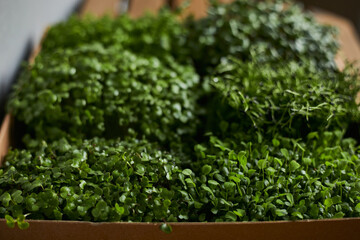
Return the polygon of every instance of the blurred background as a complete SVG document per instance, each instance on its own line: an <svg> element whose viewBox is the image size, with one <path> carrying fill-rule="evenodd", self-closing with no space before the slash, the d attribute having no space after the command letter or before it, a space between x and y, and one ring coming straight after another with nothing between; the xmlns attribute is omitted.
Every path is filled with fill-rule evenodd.
<svg viewBox="0 0 360 240"><path fill-rule="evenodd" d="M84 4L83 0L30 0L26 1L22 0L0 0L0 124L5 112L4 104L11 87L11 84L16 78L22 61L28 58L32 50L39 42L44 30L48 26L57 22L65 19L70 15L75 12ZM335 0L300 0L307 8L319 10L320 9L332 12L349 20L355 27L359 34L360 31L360 0L345 0L341 1ZM146 5L151 8L153 8L152 4L161 5L165 3L171 5L178 0L118 0L119 12L125 12L137 5ZM192 0L192 7L196 8L202 4L205 0ZM99 8L108 1L101 0L97 0L95 6ZM138 12L134 9L132 12L133 18L143 13Z"/></svg>

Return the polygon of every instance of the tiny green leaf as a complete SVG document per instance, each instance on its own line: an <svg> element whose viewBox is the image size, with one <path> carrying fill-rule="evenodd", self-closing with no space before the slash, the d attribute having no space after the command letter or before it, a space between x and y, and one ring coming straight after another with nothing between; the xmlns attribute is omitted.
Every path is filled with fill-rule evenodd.
<svg viewBox="0 0 360 240"><path fill-rule="evenodd" d="M265 160L259 160L257 164L257 165L259 168L260 169L265 169L267 164L267 161Z"/></svg>
<svg viewBox="0 0 360 240"><path fill-rule="evenodd" d="M182 172L184 175L189 176L193 173L192 172L190 169L184 169Z"/></svg>
<svg viewBox="0 0 360 240"><path fill-rule="evenodd" d="M230 211L226 213L225 218L228 220L232 221L236 221L237 219L237 214L236 214L233 212Z"/></svg>
<svg viewBox="0 0 360 240"><path fill-rule="evenodd" d="M333 202L331 198L327 198L326 200L325 198L324 204L326 208L328 208L332 206L333 204Z"/></svg>
<svg viewBox="0 0 360 240"><path fill-rule="evenodd" d="M355 210L360 213L360 203L359 203L355 206Z"/></svg>
<svg viewBox="0 0 360 240"><path fill-rule="evenodd" d="M294 216L300 219L303 219L303 215L299 212L294 212L293 211L292 216Z"/></svg>
<svg viewBox="0 0 360 240"><path fill-rule="evenodd" d="M289 160L290 156L288 150L285 148L281 148L280 150L282 154L285 158Z"/></svg>
<svg viewBox="0 0 360 240"><path fill-rule="evenodd" d="M280 144L279 140L275 139L273 139L272 142L274 147L278 147Z"/></svg>
<svg viewBox="0 0 360 240"><path fill-rule="evenodd" d="M120 215L123 215L125 211L124 207L120 207L117 202L115 205L116 212Z"/></svg>
<svg viewBox="0 0 360 240"><path fill-rule="evenodd" d="M211 172L212 168L211 166L206 164L206 166L205 164L202 168L202 173L205 175L207 175Z"/></svg>
<svg viewBox="0 0 360 240"><path fill-rule="evenodd" d="M3 206L7 207L8 205L9 207L9 202L11 201L11 197L9 193L7 192L3 193L0 197L0 201L2 201Z"/></svg>
<svg viewBox="0 0 360 240"><path fill-rule="evenodd" d="M312 162L313 161L309 158L303 158L302 160L305 166L306 165L307 166L311 164Z"/></svg>
<svg viewBox="0 0 360 240"><path fill-rule="evenodd" d="M170 234L172 232L172 228L169 224L165 223L164 223L160 225L160 230L167 234Z"/></svg>
<svg viewBox="0 0 360 240"><path fill-rule="evenodd" d="M28 226L30 226L28 222L23 222L25 221L21 222L17 222L18 226L21 230L25 230L26 229L30 227Z"/></svg>
<svg viewBox="0 0 360 240"><path fill-rule="evenodd" d="M208 184L215 186L219 185L219 183L217 181L213 180L208 180Z"/></svg>
<svg viewBox="0 0 360 240"><path fill-rule="evenodd" d="M275 211L276 215L280 217L285 216L288 214L287 210L285 209L276 209Z"/></svg>
<svg viewBox="0 0 360 240"><path fill-rule="evenodd" d="M300 168L300 164L298 163L294 160L293 159L290 163L290 171L293 172L299 168Z"/></svg>
<svg viewBox="0 0 360 240"><path fill-rule="evenodd" d="M14 219L10 216L9 215L5 215L6 224L11 228L14 228L15 227L15 223Z"/></svg>
<svg viewBox="0 0 360 240"><path fill-rule="evenodd" d="M342 218L346 215L342 212L338 212L332 217L335 218Z"/></svg>

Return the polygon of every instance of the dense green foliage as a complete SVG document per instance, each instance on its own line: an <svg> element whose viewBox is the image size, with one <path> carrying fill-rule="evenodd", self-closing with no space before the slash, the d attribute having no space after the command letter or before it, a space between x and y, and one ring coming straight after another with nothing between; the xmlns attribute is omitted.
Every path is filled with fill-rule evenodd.
<svg viewBox="0 0 360 240"><path fill-rule="evenodd" d="M302 8L291 2L287 5L284 5L284 1L270 1L238 0L228 4L212 4L208 12L208 16L198 21L189 19L187 23L188 30L187 45L198 70L202 74L212 72L212 68L220 62L221 58L228 55L235 56L239 59L246 61L255 57L262 62L273 62L294 60L301 62L305 59L323 69L331 69L335 66L333 61L338 45L334 38L335 29L327 26L323 26L317 23L312 15L304 13Z"/></svg>
<svg viewBox="0 0 360 240"><path fill-rule="evenodd" d="M162 221L162 219L175 220L177 216L170 216L172 212L176 213L178 208L178 185L172 184L178 177L177 159L168 153L158 150L155 146L144 141L126 141L97 139L76 143L70 143L64 139L48 144L32 140L28 146L30 150L14 150L7 157L7 170L0 172L0 200L2 204L0 211L0 215L9 214L16 216L26 213L31 219L64 219L102 221Z"/></svg>
<svg viewBox="0 0 360 240"><path fill-rule="evenodd" d="M16 117L26 123L29 128L34 131L37 138L54 140L66 136L75 136L79 138L99 136L113 137L120 136L131 136L141 138L145 136L157 141L173 141L181 135L188 134L195 129L195 104L196 98L194 94L198 81L198 77L191 66L182 66L173 61L166 68L159 59L153 57L143 58L117 46L105 48L100 44L92 44L90 45L82 45L74 49L62 49L49 53L40 54L29 71L25 71L15 88L13 93L14 97L10 101L9 105Z"/></svg>
<svg viewBox="0 0 360 240"><path fill-rule="evenodd" d="M213 136L210 137L210 143L196 146L196 151L200 160L193 162L191 169L196 173L190 175L191 181L186 178L186 197L197 199L199 205L189 206L194 220L203 221L234 221L289 220L322 218L360 217L360 195L360 172L359 148L354 146L356 142L352 139L342 139L343 134L339 131L332 132L312 132L303 140L297 140L280 136L270 141L266 139L257 142L229 141L224 142Z"/></svg>
<svg viewBox="0 0 360 240"><path fill-rule="evenodd" d="M189 19L181 23L176 14L164 10L157 16L148 16L135 20L123 15L114 19L73 18L50 29L44 41L42 51L34 63L24 70L9 101L9 109L26 127L23 140L26 148L9 151L4 169L0 169L0 217L5 217L9 226L28 227L25 218L100 221L250 221L360 217L360 164L359 131L351 127L359 122L359 107L355 100L359 88L358 73L349 65L342 73L334 67L333 59L337 49L333 29L319 25L297 5L284 5L284 1L268 2L237 0L227 5L213 3L209 11L209 16L199 20ZM160 229L170 233L171 228L165 222Z"/></svg>
<svg viewBox="0 0 360 240"><path fill-rule="evenodd" d="M0 171L0 187L1 215L9 214L15 216L26 214L30 219L61 219L101 221L218 221L296 219L347 217L360 216L360 170L359 149L354 146L355 141L351 139L342 139L342 132L311 132L304 142L279 136L270 142L253 143L249 142L223 142L211 135L209 144L197 145L195 149L199 159L190 165L193 170L180 168L181 161L175 156L158 149L156 145L141 141L128 141L96 139L70 144L65 138L50 144L32 140L28 141L28 150L14 150L7 157L6 169Z"/></svg>
<svg viewBox="0 0 360 240"><path fill-rule="evenodd" d="M351 73L352 69L347 69L342 72L338 71L322 72L312 65L308 63L299 64L292 62L277 64L265 64L254 61L243 62L236 59L230 59L219 65L209 83L214 87L212 101L209 105L208 113L213 112L212 116L209 120L208 131L232 138L254 140L244 135L256 136L255 131L259 131L268 137L278 134L294 138L305 137L309 132L330 129L346 129L351 121L357 121L359 117L357 106L354 100L359 89L359 82L357 82L357 76Z"/></svg>
<svg viewBox="0 0 360 240"><path fill-rule="evenodd" d="M118 45L135 53L144 56L154 56L166 61L169 54L170 55L176 56L178 60L186 61L187 57L183 47L186 41L187 31L178 20L176 15L166 9L162 9L156 16L148 15L141 17L135 20L126 15L119 16L115 20L108 17L103 17L99 19L88 16L84 18L80 18L76 16L71 17L68 21L60 23L49 29L42 44L42 52L50 52L62 48L75 48L84 44L95 43L100 43L106 47Z"/></svg>

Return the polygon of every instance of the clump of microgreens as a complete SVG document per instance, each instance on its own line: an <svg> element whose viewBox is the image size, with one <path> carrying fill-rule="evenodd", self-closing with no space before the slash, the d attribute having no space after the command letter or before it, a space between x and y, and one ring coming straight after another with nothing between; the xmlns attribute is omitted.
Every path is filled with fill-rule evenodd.
<svg viewBox="0 0 360 240"><path fill-rule="evenodd" d="M351 136L358 136L351 123L359 122L358 106L354 100L359 89L357 73L348 65L342 73L335 68L333 60L337 47L333 29L319 25L297 5L284 5L284 1L266 2L237 0L229 4L212 3L207 17L199 20L190 19L180 23L177 15L165 10L157 16L148 16L135 20L123 15L115 19L106 18L81 20L75 17L50 29L44 41L42 51L33 64L24 70L9 101L9 108L18 120L26 124L25 149L14 149L8 154L4 168L0 170L0 217L5 217L10 227L28 228L26 219L43 219L101 221L164 222L160 229L171 233L171 228L166 222L189 221L256 221L360 217L360 164L358 143Z"/></svg>

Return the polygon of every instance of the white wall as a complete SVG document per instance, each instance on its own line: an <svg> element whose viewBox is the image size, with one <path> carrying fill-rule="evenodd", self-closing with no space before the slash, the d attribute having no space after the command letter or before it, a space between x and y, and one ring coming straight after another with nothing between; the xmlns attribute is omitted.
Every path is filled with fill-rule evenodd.
<svg viewBox="0 0 360 240"><path fill-rule="evenodd" d="M81 2L81 0L0 0L0 118L1 116L0 123L1 124L4 107L4 103L12 82L14 79L21 62L29 53L34 46L36 46L41 38L43 32L46 27L67 17L72 13Z"/></svg>

